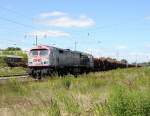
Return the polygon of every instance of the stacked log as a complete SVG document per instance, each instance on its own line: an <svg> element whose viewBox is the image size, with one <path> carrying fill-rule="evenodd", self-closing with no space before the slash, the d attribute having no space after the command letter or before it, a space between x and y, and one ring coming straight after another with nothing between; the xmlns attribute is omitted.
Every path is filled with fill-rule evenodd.
<svg viewBox="0 0 150 116"><path fill-rule="evenodd" d="M111 58L106 58L102 57L100 58L94 58L94 70L97 71L104 71L120 68L134 67L136 66L124 63L121 62Z"/></svg>

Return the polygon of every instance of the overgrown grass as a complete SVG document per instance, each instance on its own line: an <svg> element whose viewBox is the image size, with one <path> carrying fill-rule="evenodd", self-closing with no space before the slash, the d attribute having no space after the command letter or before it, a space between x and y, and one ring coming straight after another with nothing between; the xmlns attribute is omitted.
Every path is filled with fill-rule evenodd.
<svg viewBox="0 0 150 116"><path fill-rule="evenodd" d="M27 70L26 72L27 69L22 67L12 67L14 68L8 67L2 67L4 68L0 68L0 77L7 76L15 75L19 75L26 74Z"/></svg>
<svg viewBox="0 0 150 116"><path fill-rule="evenodd" d="M114 115L121 116L149 116L150 114L150 93L149 93L150 91L146 91L134 90L134 89L132 90L125 87L120 86L116 86L113 91L111 95L110 94L109 103L111 111Z"/></svg>
<svg viewBox="0 0 150 116"><path fill-rule="evenodd" d="M12 115L19 116L21 115L26 116L80 116L78 115L85 116L149 116L150 114L150 68L132 68L130 69L119 69L107 72L92 73L87 75L82 75L77 78L72 77L74 76L69 75L64 78L55 77L39 82L35 82L21 83L16 80L9 81L4 85L0 85L0 115L3 115L14 116Z"/></svg>
<svg viewBox="0 0 150 116"><path fill-rule="evenodd" d="M3 58L1 55L0 60L0 69L2 67L6 67L7 65L4 59L5 59L4 55Z"/></svg>

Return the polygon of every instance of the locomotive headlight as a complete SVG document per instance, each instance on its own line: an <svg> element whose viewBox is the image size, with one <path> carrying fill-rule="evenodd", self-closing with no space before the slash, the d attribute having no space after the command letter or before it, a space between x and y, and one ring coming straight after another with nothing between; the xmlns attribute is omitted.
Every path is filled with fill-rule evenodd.
<svg viewBox="0 0 150 116"><path fill-rule="evenodd" d="M29 62L30 66L32 63L33 62Z"/></svg>
<svg viewBox="0 0 150 116"><path fill-rule="evenodd" d="M48 61L44 61L44 64L48 64Z"/></svg>

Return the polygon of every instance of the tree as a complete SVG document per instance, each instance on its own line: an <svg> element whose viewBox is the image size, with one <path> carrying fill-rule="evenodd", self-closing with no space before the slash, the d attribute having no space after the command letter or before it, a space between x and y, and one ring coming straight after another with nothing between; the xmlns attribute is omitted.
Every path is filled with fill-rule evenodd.
<svg viewBox="0 0 150 116"><path fill-rule="evenodd" d="M21 48L17 47L9 47L4 50L6 51L21 51Z"/></svg>

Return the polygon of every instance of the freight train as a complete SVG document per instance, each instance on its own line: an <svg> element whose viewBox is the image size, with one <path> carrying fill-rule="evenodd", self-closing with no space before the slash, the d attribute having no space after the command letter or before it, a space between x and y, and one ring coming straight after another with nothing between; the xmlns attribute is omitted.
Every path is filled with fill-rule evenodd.
<svg viewBox="0 0 150 116"><path fill-rule="evenodd" d="M93 71L102 71L114 69L119 68L123 68L127 67L127 65L113 60L114 61L110 61L110 59L97 59L92 56L92 55L85 53L77 51L73 51L68 49L62 49L50 46L42 45L40 45L33 48L29 51L28 59L28 63L29 71L28 70L29 75L30 75L35 78L40 79L44 76L47 75L52 75L58 73L56 74L61 75L72 74L76 76L79 74L86 73ZM132 67L132 65L128 65L128 67Z"/></svg>
<svg viewBox="0 0 150 116"><path fill-rule="evenodd" d="M70 73L71 74L75 75L75 76L81 73L92 71L94 68L94 59L92 55L76 51L72 51L68 49L62 49L50 46L43 45L39 45L31 49L29 53L28 60L29 73L32 77L36 78L41 79L42 76L48 75L52 75L56 73L58 73L58 75L62 75Z"/></svg>
<svg viewBox="0 0 150 116"><path fill-rule="evenodd" d="M100 58L94 58L94 71L106 71L119 68L126 68L135 67L135 65L130 64L119 61L115 60L117 59L107 58L102 57Z"/></svg>

